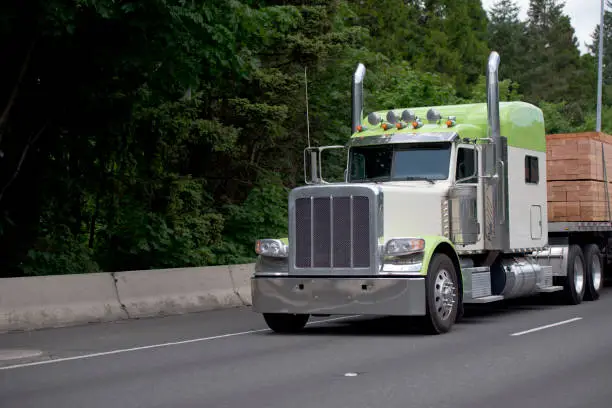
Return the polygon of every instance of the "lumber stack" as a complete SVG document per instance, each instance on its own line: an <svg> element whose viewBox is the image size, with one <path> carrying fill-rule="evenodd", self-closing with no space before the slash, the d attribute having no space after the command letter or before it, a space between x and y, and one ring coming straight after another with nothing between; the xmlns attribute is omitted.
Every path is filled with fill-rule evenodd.
<svg viewBox="0 0 612 408"><path fill-rule="evenodd" d="M607 172L608 186L608 194L612 203L612 136L603 133L593 132L558 134L547 135L547 176L548 218L549 222L604 221L609 221L604 166ZM602 157L602 147L605 159L605 163Z"/></svg>

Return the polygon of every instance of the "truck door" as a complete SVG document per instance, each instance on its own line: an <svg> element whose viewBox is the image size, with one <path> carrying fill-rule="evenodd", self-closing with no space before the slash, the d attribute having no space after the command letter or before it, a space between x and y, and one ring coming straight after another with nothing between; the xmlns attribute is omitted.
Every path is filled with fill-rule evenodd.
<svg viewBox="0 0 612 408"><path fill-rule="evenodd" d="M473 146L468 145L464 146L459 146L457 150L455 172L455 183L449 194L449 204L451 239L455 244L464 245L472 245L478 243L481 231L478 213L478 193L479 157L478 152Z"/></svg>

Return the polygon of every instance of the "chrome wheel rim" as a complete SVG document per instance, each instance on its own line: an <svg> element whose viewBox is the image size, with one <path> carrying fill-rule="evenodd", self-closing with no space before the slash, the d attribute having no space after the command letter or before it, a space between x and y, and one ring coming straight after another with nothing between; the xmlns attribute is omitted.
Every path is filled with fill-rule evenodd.
<svg viewBox="0 0 612 408"><path fill-rule="evenodd" d="M599 292L601 286L602 278L602 271L601 264L599 256L596 255L592 257L591 266L591 274L593 286L595 291Z"/></svg>
<svg viewBox="0 0 612 408"><path fill-rule="evenodd" d="M456 301L456 288L451 278L451 274L445 269L441 269L437 274L434 285L434 301L436 312L439 318L443 320L448 319L452 312Z"/></svg>
<svg viewBox="0 0 612 408"><path fill-rule="evenodd" d="M576 293L580 294L583 290L584 286L584 268L580 258L576 257L574 263L574 284Z"/></svg>

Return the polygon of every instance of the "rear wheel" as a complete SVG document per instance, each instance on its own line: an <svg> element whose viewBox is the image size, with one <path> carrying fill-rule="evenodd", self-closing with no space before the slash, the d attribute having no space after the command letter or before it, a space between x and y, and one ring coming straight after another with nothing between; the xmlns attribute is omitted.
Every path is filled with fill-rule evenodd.
<svg viewBox="0 0 612 408"><path fill-rule="evenodd" d="M568 252L567 269L567 275L564 282L564 288L563 295L565 303L576 305L581 303L584 297L586 286L586 269L583 252L578 245L571 245Z"/></svg>
<svg viewBox="0 0 612 408"><path fill-rule="evenodd" d="M434 256L430 264L427 277L426 292L426 313L425 322L426 330L433 334L440 334L450 331L456 319L458 310L458 288L457 273L454 265L451 259L445 254L439 253Z"/></svg>
<svg viewBox="0 0 612 408"><path fill-rule="evenodd" d="M303 329L309 320L309 315L293 314L280 314L264 313L263 316L266 323L271 330L278 333L297 333Z"/></svg>
<svg viewBox="0 0 612 408"><path fill-rule="evenodd" d="M599 298L601 289L603 284L603 266L601 253L597 245L593 244L590 244L584 247L584 255L586 267L586 288L584 298L586 300L596 300Z"/></svg>

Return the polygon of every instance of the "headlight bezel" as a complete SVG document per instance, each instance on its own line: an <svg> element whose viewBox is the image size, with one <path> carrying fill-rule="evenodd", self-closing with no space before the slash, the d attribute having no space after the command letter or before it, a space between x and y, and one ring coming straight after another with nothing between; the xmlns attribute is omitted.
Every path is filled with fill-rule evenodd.
<svg viewBox="0 0 612 408"><path fill-rule="evenodd" d="M393 238L387 241L384 247L384 255L388 257L399 257L416 254L425 251L425 241L423 238L407 237L400 238Z"/></svg>
<svg viewBox="0 0 612 408"><path fill-rule="evenodd" d="M258 239L255 244L255 250L256 254L261 256L273 258L288 258L289 250L288 244L279 239Z"/></svg>

